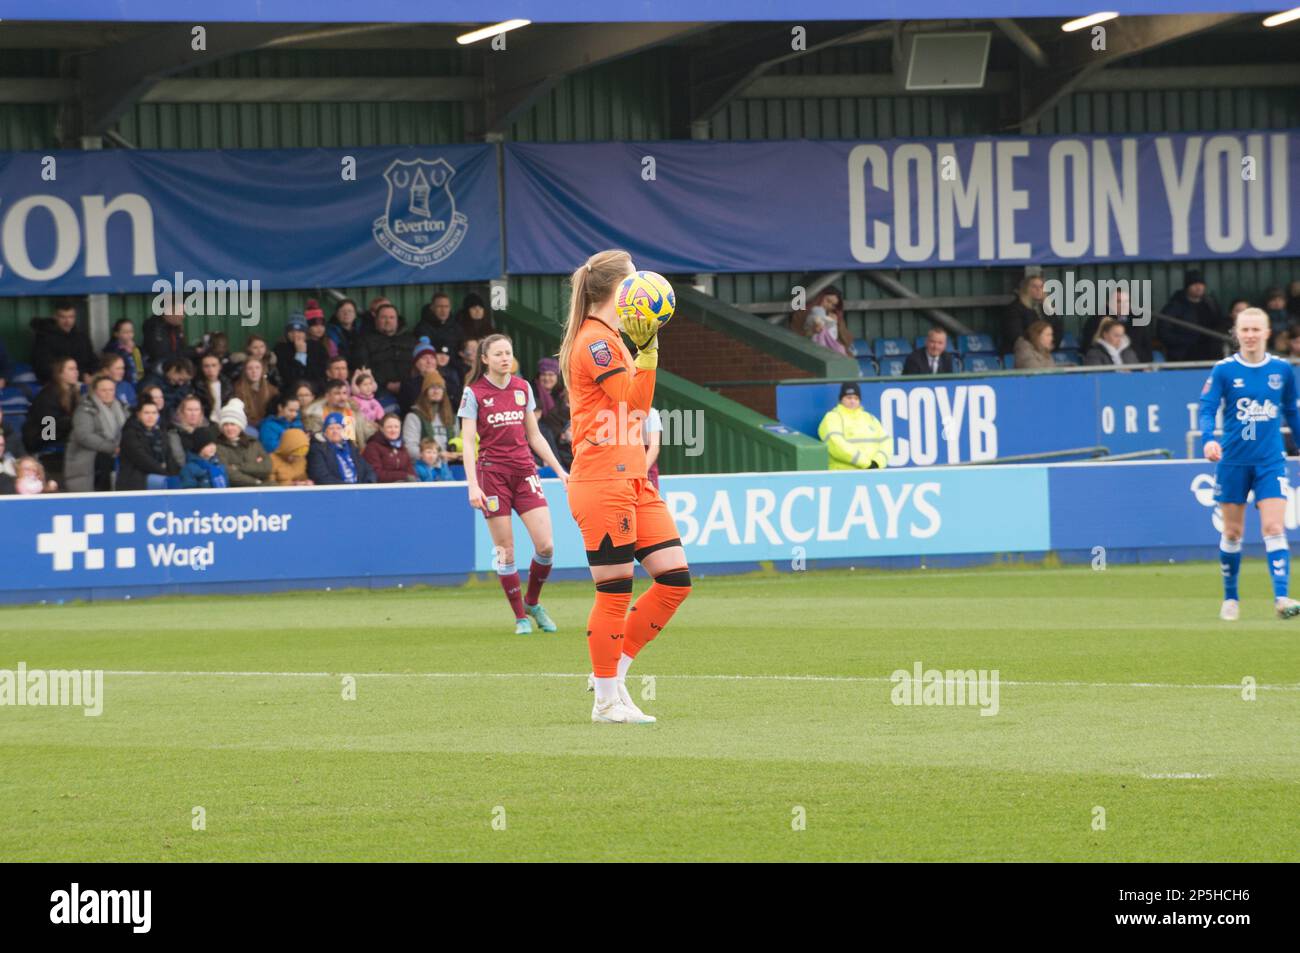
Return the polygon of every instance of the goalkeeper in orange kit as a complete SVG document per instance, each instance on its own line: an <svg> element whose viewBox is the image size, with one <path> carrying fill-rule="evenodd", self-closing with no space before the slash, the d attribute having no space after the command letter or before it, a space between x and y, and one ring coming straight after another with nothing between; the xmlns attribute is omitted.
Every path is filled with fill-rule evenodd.
<svg viewBox="0 0 1300 953"><path fill-rule="evenodd" d="M691 590L691 580L684 550L668 508L648 479L641 425L651 406L658 358L657 320L620 316L615 308L615 293L625 277L636 273L629 254L612 249L595 254L573 273L570 311L560 351L560 363L569 395L574 456L568 486L569 506L581 532L597 594L587 625L595 695L592 721L642 724L656 721L635 704L625 686L626 673L642 648L662 631ZM639 561L655 582L631 607L634 559ZM639 349L635 360L618 333L622 329Z"/></svg>

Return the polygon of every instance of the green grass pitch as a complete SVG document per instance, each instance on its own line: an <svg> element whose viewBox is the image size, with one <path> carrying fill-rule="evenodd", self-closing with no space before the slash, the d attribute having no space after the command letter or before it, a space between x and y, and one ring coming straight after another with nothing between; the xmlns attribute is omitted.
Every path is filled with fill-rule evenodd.
<svg viewBox="0 0 1300 953"><path fill-rule="evenodd" d="M0 707L0 855L11 860L908 860L1235 861L1300 859L1300 622L1273 619L1264 566L1252 559L1243 566L1243 619L1234 625L1219 623L1215 565L889 572L836 571L697 578L693 596L633 669L630 685L639 697L654 675L653 727L590 724L584 625L591 584L552 583L543 597L561 632L516 638L499 587L487 577L460 588L175 599L0 610L0 668L105 669L105 711L97 718L71 708ZM981 717L979 707L893 705L890 672L924 668L999 670L999 714ZM345 674L356 676L356 700L342 697ZM1242 697L1247 676L1259 686L1254 701ZM194 808L203 808L205 829L193 830Z"/></svg>

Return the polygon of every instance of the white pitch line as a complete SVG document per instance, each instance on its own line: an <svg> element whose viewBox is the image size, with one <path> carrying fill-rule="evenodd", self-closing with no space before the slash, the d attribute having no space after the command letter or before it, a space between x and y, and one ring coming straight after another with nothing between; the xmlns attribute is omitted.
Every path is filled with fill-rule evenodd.
<svg viewBox="0 0 1300 953"><path fill-rule="evenodd" d="M1168 780L1179 779L1211 779L1215 775L1203 773L1188 773L1159 773L1143 774L1142 777L1146 779Z"/></svg>
<svg viewBox="0 0 1300 953"><path fill-rule="evenodd" d="M495 673L481 672L377 673L355 672L193 671L105 670L104 675L142 677L264 677L305 678L333 678L347 675L358 678L433 679L584 679L588 673ZM1223 690L1242 690L1242 684L1130 683L1098 683L1078 681L1027 681L999 679L999 685L1018 687ZM791 675L769 675L678 674L674 675L655 675L656 679L854 683L893 683L890 677ZM1300 691L1300 685L1256 685L1256 690L1275 691ZM959 680L945 680L942 684L957 684Z"/></svg>

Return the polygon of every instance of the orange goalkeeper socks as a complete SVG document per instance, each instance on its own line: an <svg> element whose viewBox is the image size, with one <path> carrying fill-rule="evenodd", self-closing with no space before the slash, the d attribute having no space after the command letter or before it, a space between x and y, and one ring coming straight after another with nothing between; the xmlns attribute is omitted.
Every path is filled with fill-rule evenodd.
<svg viewBox="0 0 1300 953"><path fill-rule="evenodd" d="M656 577L653 584L637 601L629 613L625 630L622 651L633 659L645 644L652 640L662 631L691 590L690 574L688 569L682 568L663 573Z"/></svg>
<svg viewBox="0 0 1300 953"><path fill-rule="evenodd" d="M617 677L618 661L624 650L625 636L625 620L632 593L632 576L598 583L594 604L588 619L587 638L593 673L597 679Z"/></svg>

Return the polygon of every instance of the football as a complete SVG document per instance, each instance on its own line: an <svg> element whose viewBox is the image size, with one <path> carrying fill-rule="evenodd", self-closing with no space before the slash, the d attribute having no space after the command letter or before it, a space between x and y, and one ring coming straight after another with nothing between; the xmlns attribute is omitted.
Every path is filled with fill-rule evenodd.
<svg viewBox="0 0 1300 953"><path fill-rule="evenodd" d="M667 323L675 310L675 296L671 285L662 275L648 271L639 271L624 279L616 294L616 309L621 317L636 316L656 319L661 326Z"/></svg>

